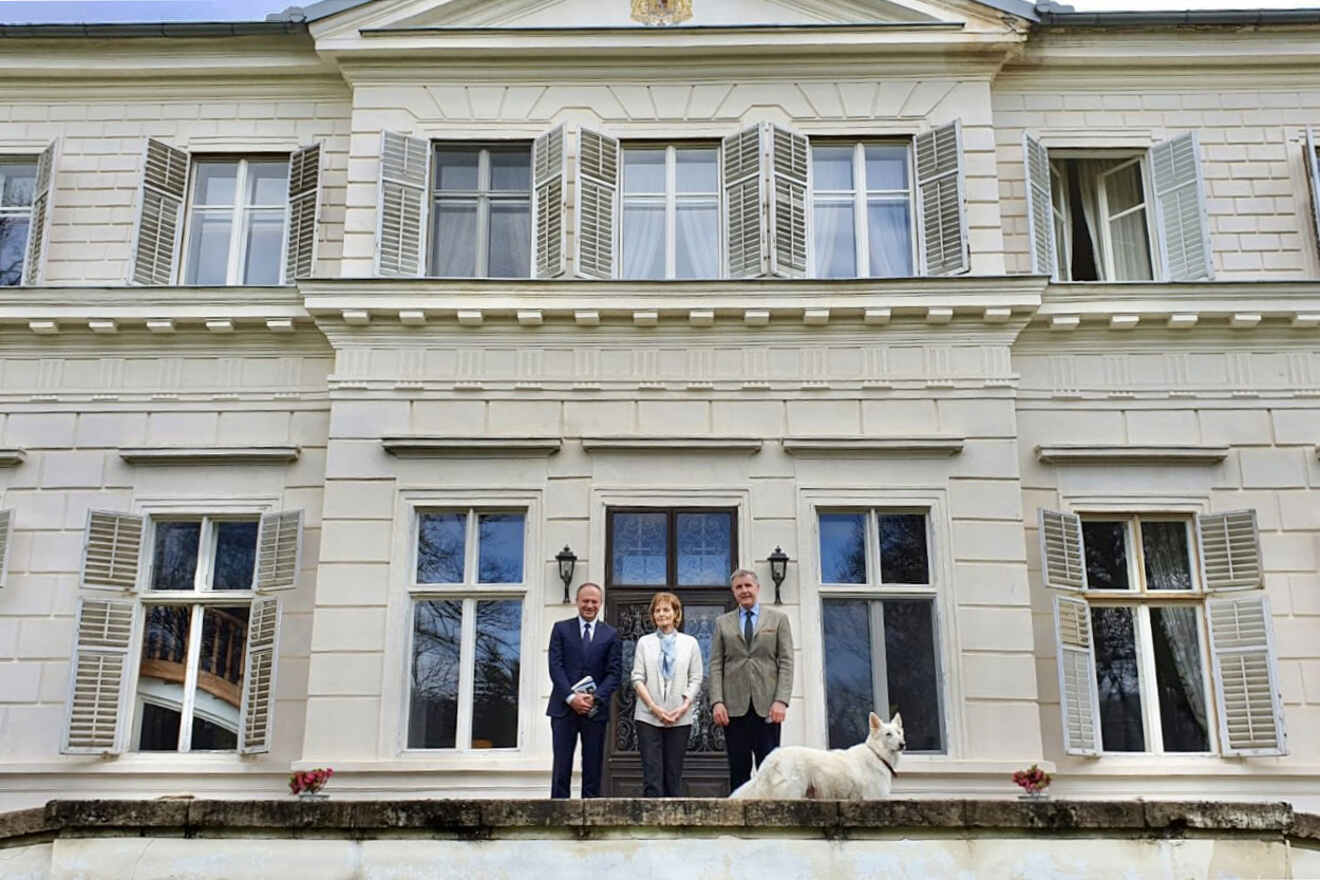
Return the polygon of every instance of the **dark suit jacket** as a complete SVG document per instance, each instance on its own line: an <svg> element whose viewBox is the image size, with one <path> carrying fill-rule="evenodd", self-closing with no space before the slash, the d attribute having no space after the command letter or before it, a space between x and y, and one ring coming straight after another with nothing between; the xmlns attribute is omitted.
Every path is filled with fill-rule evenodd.
<svg viewBox="0 0 1320 880"><path fill-rule="evenodd" d="M562 717L574 711L566 704L573 685L586 675L591 675L597 686L595 697L599 709L592 721L604 724L609 718L610 701L621 680L621 644L617 637L617 630L599 618L593 622L593 637L590 645L584 645L581 638L579 619L575 617L557 622L553 627L548 652L550 674L553 686L546 713L550 717Z"/></svg>

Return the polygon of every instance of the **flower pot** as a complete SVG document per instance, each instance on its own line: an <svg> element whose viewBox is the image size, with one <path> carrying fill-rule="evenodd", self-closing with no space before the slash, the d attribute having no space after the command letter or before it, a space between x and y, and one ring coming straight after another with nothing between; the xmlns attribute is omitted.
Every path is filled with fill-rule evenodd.
<svg viewBox="0 0 1320 880"><path fill-rule="evenodd" d="M299 800L308 801L317 801L329 799L329 794L318 791L304 791L297 794L296 796Z"/></svg>
<svg viewBox="0 0 1320 880"><path fill-rule="evenodd" d="M1045 801L1049 799L1049 794L1044 791L1038 791L1036 792L1028 792L1018 795L1018 800L1033 801Z"/></svg>

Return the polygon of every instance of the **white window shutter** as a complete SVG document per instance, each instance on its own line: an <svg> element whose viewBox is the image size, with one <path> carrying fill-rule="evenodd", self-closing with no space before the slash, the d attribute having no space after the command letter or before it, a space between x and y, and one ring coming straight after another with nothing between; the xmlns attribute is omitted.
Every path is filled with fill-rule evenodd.
<svg viewBox="0 0 1320 880"><path fill-rule="evenodd" d="M1210 592L1258 588L1263 585L1262 562L1256 514L1255 510L1241 510L1217 514L1198 515L1196 519L1197 535L1203 587Z"/></svg>
<svg viewBox="0 0 1320 880"><path fill-rule="evenodd" d="M127 677L135 602L123 600L81 599L78 608L76 638L66 710L66 721L61 746L61 753L117 753L120 749L119 725L123 703L123 688Z"/></svg>
<svg viewBox="0 0 1320 880"><path fill-rule="evenodd" d="M1083 591L1087 589L1087 579L1080 517L1075 514L1052 511L1041 508L1039 512L1039 525L1043 582L1049 588Z"/></svg>
<svg viewBox="0 0 1320 880"><path fill-rule="evenodd" d="M608 280L614 276L615 260L615 233L621 164L619 140L582 127L579 131L575 186L575 265L578 276Z"/></svg>
<svg viewBox="0 0 1320 880"><path fill-rule="evenodd" d="M48 243L57 143L52 141L38 158L30 224L22 280L23 285L32 286L40 284L43 279L44 263L43 259Z"/></svg>
<svg viewBox="0 0 1320 880"><path fill-rule="evenodd" d="M289 160L286 258L284 282L290 284L297 280L311 278L313 273L317 239L317 230L320 199L321 145L317 143L291 152Z"/></svg>
<svg viewBox="0 0 1320 880"><path fill-rule="evenodd" d="M284 590L296 587L298 573L301 562L303 510L267 512L261 516L257 546L257 564L255 588L261 592Z"/></svg>
<svg viewBox="0 0 1320 880"><path fill-rule="evenodd" d="M1306 150L1306 166L1311 187L1313 213L1317 243L1320 244L1320 156L1317 152L1317 142L1314 130L1308 127L1306 134L1305 146Z"/></svg>
<svg viewBox="0 0 1320 880"><path fill-rule="evenodd" d="M84 537L80 584L84 588L132 591L136 588L143 547L145 519L140 516L114 512L91 510L88 514Z"/></svg>
<svg viewBox="0 0 1320 880"><path fill-rule="evenodd" d="M551 278L561 276L565 271L566 234L565 211L565 189L567 174L564 125L560 125L536 138L533 144L533 163L534 271L537 278Z"/></svg>
<svg viewBox="0 0 1320 880"><path fill-rule="evenodd" d="M769 200L761 195L766 178L763 172L762 126L755 125L723 138L721 146L721 165L724 208L724 226L729 278L736 279L762 276L768 272L769 264L766 230L768 225L765 207Z"/></svg>
<svg viewBox="0 0 1320 880"><path fill-rule="evenodd" d="M768 125L767 141L770 154L768 164L772 184L767 188L769 197L768 215L769 219L770 275L799 278L807 274L809 242L809 179L810 145L806 136L779 125Z"/></svg>
<svg viewBox="0 0 1320 880"><path fill-rule="evenodd" d="M1221 752L1226 755L1283 755L1287 753L1281 694L1279 688L1269 603L1263 592L1252 595L1211 599L1207 603L1216 697L1218 705Z"/></svg>
<svg viewBox="0 0 1320 880"><path fill-rule="evenodd" d="M383 276L422 276L426 274L426 236L428 213L428 194L431 160L431 146L428 140L383 130L378 188L377 236L377 274Z"/></svg>
<svg viewBox="0 0 1320 880"><path fill-rule="evenodd" d="M1094 647L1089 604L1083 600L1055 595L1054 610L1062 724L1065 752L1077 755L1098 755L1102 747L1100 730Z"/></svg>
<svg viewBox="0 0 1320 880"><path fill-rule="evenodd" d="M1026 189L1030 252L1033 272L1038 275L1054 276L1056 263L1051 174L1047 150L1037 140L1024 133L1024 160L1026 172Z"/></svg>
<svg viewBox="0 0 1320 880"><path fill-rule="evenodd" d="M253 601L250 613L244 673L241 711L239 752L245 754L269 752L273 728L280 613L279 599L273 598L258 598Z"/></svg>
<svg viewBox="0 0 1320 880"><path fill-rule="evenodd" d="M10 509L0 510L0 589L8 585L8 568L14 528L14 511Z"/></svg>
<svg viewBox="0 0 1320 880"><path fill-rule="evenodd" d="M1213 263L1198 142L1195 133L1191 132L1152 146L1149 154L1166 281L1203 281L1213 279Z"/></svg>
<svg viewBox="0 0 1320 880"><path fill-rule="evenodd" d="M926 275L938 276L964 273L970 270L967 222L964 200L964 178L961 124L956 122L915 136L914 147L920 220L922 261Z"/></svg>
<svg viewBox="0 0 1320 880"><path fill-rule="evenodd" d="M148 138L144 155L143 175L138 204L138 211L133 250L134 258L131 282L142 285L169 285L174 283L183 225L183 212L190 161L189 153L152 138Z"/></svg>

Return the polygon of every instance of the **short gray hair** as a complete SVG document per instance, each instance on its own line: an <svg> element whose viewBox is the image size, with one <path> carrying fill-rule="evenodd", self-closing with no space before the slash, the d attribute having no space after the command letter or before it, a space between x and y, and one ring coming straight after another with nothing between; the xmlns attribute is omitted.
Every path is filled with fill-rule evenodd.
<svg viewBox="0 0 1320 880"><path fill-rule="evenodd" d="M746 568L738 568L732 572L729 579L731 584L735 580L743 576L750 576L759 587L759 578L754 570Z"/></svg>

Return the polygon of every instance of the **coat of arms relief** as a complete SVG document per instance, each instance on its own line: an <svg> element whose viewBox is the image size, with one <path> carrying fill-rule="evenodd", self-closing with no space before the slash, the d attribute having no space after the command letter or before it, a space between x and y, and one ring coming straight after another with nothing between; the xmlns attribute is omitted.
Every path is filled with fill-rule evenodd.
<svg viewBox="0 0 1320 880"><path fill-rule="evenodd" d="M692 0L631 0L631 18L643 24L661 26L678 24L691 18L693 14L692 7Z"/></svg>

